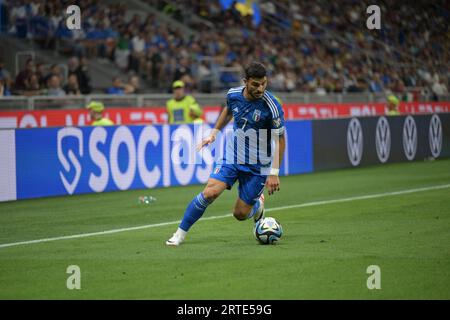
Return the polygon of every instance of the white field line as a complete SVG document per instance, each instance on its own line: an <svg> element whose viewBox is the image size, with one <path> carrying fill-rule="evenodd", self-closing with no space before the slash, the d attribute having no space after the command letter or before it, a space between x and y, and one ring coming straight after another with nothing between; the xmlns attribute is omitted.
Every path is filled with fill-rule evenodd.
<svg viewBox="0 0 450 320"><path fill-rule="evenodd" d="M359 196L337 199L325 200L293 205L270 208L264 210L267 212L284 210L289 209L316 206L353 201L371 199L383 197L401 195L426 191L449 188L450 184L446 184L444 185L439 185L419 188L402 190L391 192L374 194ZM48 242L61 240L82 238L101 235L112 234L122 232L138 230L179 224L180 220L176 221L166 222L161 223L145 225L140 226L123 228L97 232L79 234L64 236L50 238L46 238L19 242L0 244L0 248L2 248ZM202 221L218 219L224 218L232 216L232 214L227 214L223 215L201 218Z"/></svg>

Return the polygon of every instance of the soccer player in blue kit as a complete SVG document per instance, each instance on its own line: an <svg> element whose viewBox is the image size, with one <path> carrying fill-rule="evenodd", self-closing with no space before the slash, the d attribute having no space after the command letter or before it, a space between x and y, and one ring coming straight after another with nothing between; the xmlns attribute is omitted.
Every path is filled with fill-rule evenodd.
<svg viewBox="0 0 450 320"><path fill-rule="evenodd" d="M195 197L188 206L177 230L170 239L166 241L166 245L177 246L183 242L188 231L195 222L201 217L208 206L226 189L230 189L238 179L239 185L239 196L235 204L233 212L235 219L242 220L253 218L255 222L264 217L264 187L268 188L268 194L271 195L280 189L280 184L278 174L285 147L284 128L284 116L281 106L278 101L270 92L266 91L267 83L266 68L260 62L253 62L245 68L244 86L232 88L227 92L227 106L223 109L211 134L201 142L197 149L198 150L214 142L219 132L234 118L232 143L226 143L227 155L215 168L202 192ZM257 141L248 139L252 130ZM261 150L265 150L266 160L262 160ZM245 143L236 143L240 139Z"/></svg>

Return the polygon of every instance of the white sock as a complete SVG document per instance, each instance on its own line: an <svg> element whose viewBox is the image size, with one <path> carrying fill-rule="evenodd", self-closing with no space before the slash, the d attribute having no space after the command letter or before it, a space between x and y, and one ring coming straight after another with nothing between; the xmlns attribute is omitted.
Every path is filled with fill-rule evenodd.
<svg viewBox="0 0 450 320"><path fill-rule="evenodd" d="M180 228L178 228L176 232L177 236L181 238L182 239L184 239L187 233L187 232L183 230Z"/></svg>

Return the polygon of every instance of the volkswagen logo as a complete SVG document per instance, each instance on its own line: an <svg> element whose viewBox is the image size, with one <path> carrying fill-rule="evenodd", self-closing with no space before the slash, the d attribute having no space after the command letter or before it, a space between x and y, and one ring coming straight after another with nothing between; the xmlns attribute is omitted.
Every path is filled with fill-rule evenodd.
<svg viewBox="0 0 450 320"><path fill-rule="evenodd" d="M434 158L437 158L440 154L442 147L442 141L443 137L442 130L442 125L439 116L435 113L431 118L430 122L429 131L429 141L431 153Z"/></svg>
<svg viewBox="0 0 450 320"><path fill-rule="evenodd" d="M347 131L347 148L348 156L350 161L353 166L358 166L362 158L363 148L363 136L361 124L357 118L352 118L349 123Z"/></svg>
<svg viewBox="0 0 450 320"><path fill-rule="evenodd" d="M408 160L413 160L416 154L417 148L417 129L415 121L413 117L411 116L407 116L404 123L403 130L403 146L405 155Z"/></svg>
<svg viewBox="0 0 450 320"><path fill-rule="evenodd" d="M378 157L381 163L385 163L388 159L390 154L391 142L391 136L389 124L386 117L380 117L377 123L376 130L376 135L375 139L376 143L376 149Z"/></svg>

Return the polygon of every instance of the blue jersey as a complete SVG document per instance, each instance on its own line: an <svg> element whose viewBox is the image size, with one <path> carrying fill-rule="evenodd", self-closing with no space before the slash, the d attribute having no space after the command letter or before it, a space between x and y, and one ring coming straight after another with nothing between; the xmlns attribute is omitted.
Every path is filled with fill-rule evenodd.
<svg viewBox="0 0 450 320"><path fill-rule="evenodd" d="M243 94L244 86L229 89L227 96L227 107L233 115L234 119L232 139L227 140L225 159L226 162L236 164L239 170L256 174L262 174L267 175L267 170L262 169L270 168L272 151L271 140L273 135L282 135L284 132L284 114L281 106L278 101L270 92L266 91L261 99L250 100L246 99Z"/></svg>

